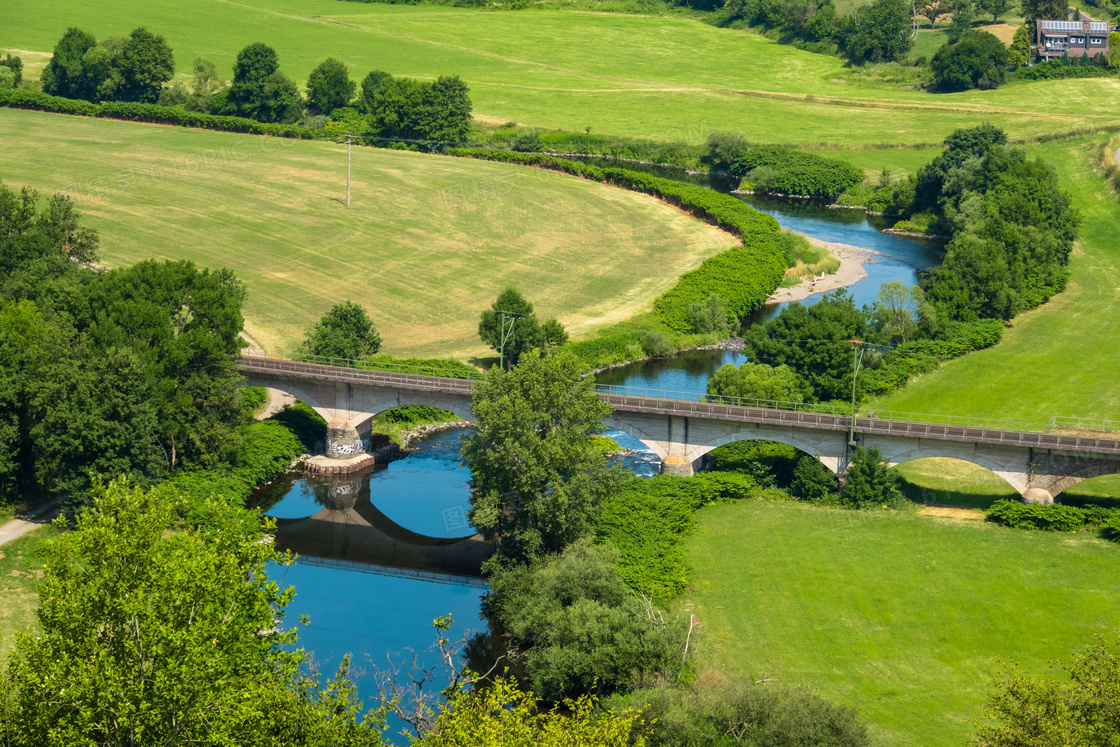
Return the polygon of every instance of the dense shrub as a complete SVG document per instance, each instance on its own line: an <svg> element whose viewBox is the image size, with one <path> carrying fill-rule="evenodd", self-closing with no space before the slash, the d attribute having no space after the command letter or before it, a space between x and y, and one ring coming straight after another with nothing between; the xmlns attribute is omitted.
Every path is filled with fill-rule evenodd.
<svg viewBox="0 0 1120 747"><path fill-rule="evenodd" d="M694 510L704 505L751 496L759 492L759 485L751 476L731 472L699 473L691 478L663 475L647 479L633 478L621 492L606 498L598 523L599 534L619 549L619 574L629 587L662 600L671 599L684 589L688 575L683 549L684 536L691 529Z"/></svg>
<svg viewBox="0 0 1120 747"><path fill-rule="evenodd" d="M270 418L286 427L300 442L303 453L314 453L321 450L324 446L327 434L327 422L312 408L301 400L291 404L285 405L283 409Z"/></svg>
<svg viewBox="0 0 1120 747"><path fill-rule="evenodd" d="M771 485L783 488L789 488L800 459L804 457L803 452L791 446L770 441L744 440L721 446L710 452L712 460L711 470L744 472L761 484Z"/></svg>
<svg viewBox="0 0 1120 747"><path fill-rule="evenodd" d="M1074 65L1060 59L1041 62L1031 67L1021 67L1012 75L1015 79L1027 81L1080 78L1109 77L1116 77L1116 71L1103 64L1082 64Z"/></svg>
<svg viewBox="0 0 1120 747"><path fill-rule="evenodd" d="M833 503L838 502L839 483L836 475L828 469L817 459L811 456L804 456L797 463L790 486L790 491L792 495L802 500L823 503Z"/></svg>
<svg viewBox="0 0 1120 747"><path fill-rule="evenodd" d="M568 547L562 554L545 557L529 565L517 565L494 574L491 579L491 606L510 635L527 649L525 667L532 691L549 701L596 692L609 693L632 686L679 663L679 628L669 627L659 618L651 617L619 576L616 564L618 553L614 548L581 540Z"/></svg>
<svg viewBox="0 0 1120 747"><path fill-rule="evenodd" d="M949 322L938 339L920 339L897 345L886 352L880 365L868 369L862 376L866 394L876 396L889 393L904 386L913 377L936 369L942 362L997 344L1002 338L1004 323L997 319L983 319L970 322Z"/></svg>
<svg viewBox="0 0 1120 747"><path fill-rule="evenodd" d="M771 183L764 188L756 187L756 191L765 191L779 194L834 198L849 188L861 182L864 175L862 170L849 162L825 157L804 151L778 146L757 146L751 148L731 166L731 174L747 178L756 169L764 168L769 170Z"/></svg>
<svg viewBox="0 0 1120 747"><path fill-rule="evenodd" d="M1120 532L1120 509L1110 509L1097 506L1090 506L1082 508L1059 504L1036 504L1030 505L1012 500L999 500L988 509L987 520L1013 528L1050 531L1074 532L1085 527L1101 527L1113 533Z"/></svg>
<svg viewBox="0 0 1120 747"><path fill-rule="evenodd" d="M811 690L774 683L753 684L744 682L697 685L690 689L664 688L638 691L626 700L626 704L640 709L643 716L642 733L649 747L706 747L720 745L749 747L869 747L871 740L866 727L859 722L856 711L849 707L832 704ZM741 735L732 742L727 738L729 734Z"/></svg>
<svg viewBox="0 0 1120 747"><path fill-rule="evenodd" d="M866 448L858 446L854 450L844 477L844 484L840 501L842 505L860 509L882 506L895 508L901 506L904 500L899 490L900 475L887 464L877 447Z"/></svg>
<svg viewBox="0 0 1120 747"><path fill-rule="evenodd" d="M976 88L984 90L998 87L1003 81L1008 63L1008 50L1000 40L988 32L970 30L965 32L957 43L942 46L934 56L931 62L935 82L938 88L945 91L960 91Z"/></svg>

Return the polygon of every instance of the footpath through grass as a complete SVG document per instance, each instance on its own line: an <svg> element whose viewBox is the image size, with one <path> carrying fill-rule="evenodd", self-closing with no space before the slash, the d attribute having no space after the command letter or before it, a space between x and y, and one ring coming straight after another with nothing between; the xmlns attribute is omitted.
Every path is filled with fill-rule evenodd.
<svg viewBox="0 0 1120 747"><path fill-rule="evenodd" d="M246 330L269 350L290 349L301 341L304 329L334 303L347 299L365 304L384 339L383 352L405 357L466 357L490 352L477 338L478 316L507 285L517 286L544 318L557 315L575 337L646 311L654 299L705 258L737 244L736 238L650 197L557 173L483 161L365 148L353 149L352 206L345 207L346 147L332 143L288 140L0 109L0 141L12 156L0 162L0 179L10 187L33 186L45 197L59 190L79 197L83 222L101 231L101 255L106 265L119 266L147 259L189 259L206 268L230 267L247 285Z"/></svg>
<svg viewBox="0 0 1120 747"><path fill-rule="evenodd" d="M838 58L805 52L746 31L716 28L693 19L563 11L493 11L445 7L351 3L334 0L201 0L187 4L170 0L41 1L8 8L0 32L0 49L26 52L29 73L36 77L67 26L78 26L102 37L125 34L139 24L166 36L174 50L179 73L185 77L197 55L211 59L228 80L236 53L248 43L264 41L277 49L283 71L303 86L312 68L329 55L345 62L357 79L374 69L423 78L459 73L470 85L477 116L496 122L516 121L524 125L669 140L702 141L710 130L736 130L763 142L866 144L938 143L955 128L989 121L1005 128L1013 139L1068 132L1078 127L1113 126L1120 109L1116 79L1062 80L951 94L933 94L863 79Z"/></svg>
<svg viewBox="0 0 1120 747"><path fill-rule="evenodd" d="M43 561L40 552L44 542L57 532L53 527L48 526L34 530L11 542L0 546L0 663L6 660L8 653L14 645L16 631L30 631L35 624L35 612L38 606L38 583Z"/></svg>
<svg viewBox="0 0 1120 747"><path fill-rule="evenodd" d="M1000 672L999 659L1018 662L1024 675L1047 673L1047 663L1091 642L1093 632L1111 630L1120 615L1120 599L1114 594L1120 571L1120 546L1087 533L1071 535L1012 530L974 520L945 519L902 513L844 511L792 503L745 501L702 508L686 547L693 570L691 601L702 624L697 653L707 677L722 675L808 684L836 701L856 707L883 747L922 747L963 744L989 690L988 681Z"/></svg>

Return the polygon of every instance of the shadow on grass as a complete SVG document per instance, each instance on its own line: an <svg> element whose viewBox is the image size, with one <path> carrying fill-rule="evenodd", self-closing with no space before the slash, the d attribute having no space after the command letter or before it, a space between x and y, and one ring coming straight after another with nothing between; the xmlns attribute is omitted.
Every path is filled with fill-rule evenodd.
<svg viewBox="0 0 1120 747"><path fill-rule="evenodd" d="M973 491L958 489L935 489L928 486L919 485L904 478L900 485L900 489L905 497L915 503L922 505L939 505L987 509L997 501L1005 499L1018 499L1019 495L1009 487L1006 494L993 493L986 490Z"/></svg>

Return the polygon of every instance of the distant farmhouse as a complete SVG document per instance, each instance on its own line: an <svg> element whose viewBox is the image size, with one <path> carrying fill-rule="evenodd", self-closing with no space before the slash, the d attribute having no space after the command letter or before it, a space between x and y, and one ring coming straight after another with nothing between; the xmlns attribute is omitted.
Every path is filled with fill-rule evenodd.
<svg viewBox="0 0 1120 747"><path fill-rule="evenodd" d="M1057 59L1066 54L1070 57L1101 54L1107 55L1109 48L1109 25L1105 22L1083 20L1079 21L1059 20L1038 20L1036 24L1037 32L1037 52L1043 60Z"/></svg>

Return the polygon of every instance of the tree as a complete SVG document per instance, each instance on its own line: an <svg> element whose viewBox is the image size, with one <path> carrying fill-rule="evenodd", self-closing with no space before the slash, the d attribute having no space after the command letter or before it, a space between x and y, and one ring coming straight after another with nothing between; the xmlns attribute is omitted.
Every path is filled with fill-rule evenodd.
<svg viewBox="0 0 1120 747"><path fill-rule="evenodd" d="M264 122L292 123L298 120L302 109L302 101L295 83L280 72L277 53L270 47L260 42L249 45L239 52L234 67L234 79L226 99L226 109L228 113L255 119Z"/></svg>
<svg viewBox="0 0 1120 747"><path fill-rule="evenodd" d="M361 86L361 92L357 106L363 114L368 115L372 112L373 108L374 95L384 82L392 79L392 76L386 72L378 70L369 73L362 81Z"/></svg>
<svg viewBox="0 0 1120 747"><path fill-rule="evenodd" d="M749 142L742 134L735 132L714 132L708 135L705 145L707 152L705 159L712 171L721 172L728 172L733 164L749 149Z"/></svg>
<svg viewBox="0 0 1120 747"><path fill-rule="evenodd" d="M158 100L160 88L174 76L174 61L172 51L163 36L153 34L143 27L139 27L131 32L121 51L119 65L123 85L115 100L149 103L154 103Z"/></svg>
<svg viewBox="0 0 1120 747"><path fill-rule="evenodd" d="M1016 29L1008 55L1008 64L1012 66L1021 66L1025 65L1029 62L1030 54L1030 38L1026 25L1020 25ZM1118 41L1120 41L1120 35L1118 35Z"/></svg>
<svg viewBox="0 0 1120 747"><path fill-rule="evenodd" d="M6 67L11 73L12 77L10 87L13 88L20 88L22 81L22 77L23 63L21 57L13 57L10 53L0 60L0 67Z"/></svg>
<svg viewBox="0 0 1120 747"><path fill-rule="evenodd" d="M185 107L188 111L210 112L214 95L225 86L224 81L218 76L215 65L208 59L198 57L193 61L192 66L193 71L190 94Z"/></svg>
<svg viewBox="0 0 1120 747"><path fill-rule="evenodd" d="M352 360L360 359L377 353L381 344L381 338L364 308L360 305L348 300L335 305L322 316L319 321L308 330L302 347L303 351L311 355Z"/></svg>
<svg viewBox="0 0 1120 747"><path fill-rule="evenodd" d="M310 74L307 85L308 97L308 107L324 114L328 114L335 109L347 106L354 95L357 86L350 80L346 66L341 62L333 58L328 58L317 66Z"/></svg>
<svg viewBox="0 0 1120 747"><path fill-rule="evenodd" d="M717 370L709 380L707 385L708 399L717 402L723 397L765 400L775 402L800 403L812 396L811 388L789 366L783 365L775 367L759 363L746 362L737 367L729 363Z"/></svg>
<svg viewBox="0 0 1120 747"><path fill-rule="evenodd" d="M566 330L560 322L555 317L547 320L541 325L541 335L542 345L549 347L555 347L563 345L568 342L569 336Z"/></svg>
<svg viewBox="0 0 1120 747"><path fill-rule="evenodd" d="M901 478L898 473L886 463L877 447L865 448L857 445L854 450L847 470L844 475L842 502L855 508L868 508L882 505L895 506L903 499L898 489Z"/></svg>
<svg viewBox="0 0 1120 747"><path fill-rule="evenodd" d="M499 560L521 560L557 552L578 539L592 534L602 501L618 482L617 472L608 468L605 458L590 440L603 429L603 420L613 409L597 397L591 377L583 378L580 362L569 353L562 352L545 357L526 355L508 372L495 367L475 386L471 400L477 433L463 438L462 463L472 471L470 521L488 541L496 543Z"/></svg>
<svg viewBox="0 0 1120 747"><path fill-rule="evenodd" d="M93 35L71 26L56 45L50 61L44 69L42 75L42 85L44 93L68 98L89 99L92 93L85 75L83 59L86 53L96 45L96 40Z"/></svg>
<svg viewBox="0 0 1120 747"><path fill-rule="evenodd" d="M942 6L941 0L936 0L933 2L926 2L918 6L918 14L930 21L931 29L936 27L936 19L948 13L948 9Z"/></svg>
<svg viewBox="0 0 1120 747"><path fill-rule="evenodd" d="M829 470L816 458L809 456L804 456L797 463L790 486L790 492L795 496L803 500L818 502L828 500L838 492L839 484L836 475Z"/></svg>
<svg viewBox="0 0 1120 747"><path fill-rule="evenodd" d="M432 734L414 744L418 747L588 747L645 747L646 741L640 736L632 740L630 734L639 722L639 713L630 709L619 711L600 708L595 696L583 696L574 700L565 700L558 708L542 711L537 707L535 695L519 688L513 679L502 678L485 687L460 690L436 719Z"/></svg>
<svg viewBox="0 0 1120 747"><path fill-rule="evenodd" d="M541 330L534 313L533 306L519 292L512 288L506 288L491 305L490 309L482 312L479 325L479 335L482 341L501 353L507 369L517 364L522 355L542 344Z"/></svg>
<svg viewBox="0 0 1120 747"><path fill-rule="evenodd" d="M912 46L911 34L912 30L911 4L905 0L875 0L869 5L858 8L843 41L845 52L851 60L858 63L891 61L901 58Z"/></svg>
<svg viewBox="0 0 1120 747"><path fill-rule="evenodd" d="M390 78L385 79L373 92L369 106L370 112L368 118L371 128L383 136L407 139L417 139L422 137L418 121L425 85L419 81L408 78Z"/></svg>
<svg viewBox="0 0 1120 747"><path fill-rule="evenodd" d="M947 35L949 42L955 44L960 41L963 35L970 30L975 16L975 8L972 0L950 0L949 7L952 18Z"/></svg>
<svg viewBox="0 0 1120 747"><path fill-rule="evenodd" d="M419 134L422 139L456 142L466 140L470 129L472 105L469 95L469 88L459 76L440 76L433 82L424 87L421 99L421 110L417 116Z"/></svg>
<svg viewBox="0 0 1120 747"><path fill-rule="evenodd" d="M693 333L726 332L729 328L728 315L725 302L718 294L711 293L704 304L696 303L689 304L687 312L690 325Z"/></svg>
<svg viewBox="0 0 1120 747"><path fill-rule="evenodd" d="M983 13L992 15L993 19L993 23L998 22L999 17L1008 11L1012 4L1012 0L976 0L976 8Z"/></svg>
<svg viewBox="0 0 1120 747"><path fill-rule="evenodd" d="M1066 674L1069 681L1057 681L1049 677L1031 678L1020 675L1013 668L993 684L1000 689L990 697L985 715L990 723L982 725L977 732L977 744L981 747L1017 747L1021 745L1067 745L1071 747L1109 747L1116 743L1116 735L1120 733L1120 652L1100 635L1096 635L1096 642L1085 651L1074 654L1070 662L1056 662L1053 666Z"/></svg>
<svg viewBox="0 0 1120 747"><path fill-rule="evenodd" d="M294 590L281 588L269 578L268 566L291 563L290 555L277 553L256 521L249 522L219 501L207 502L205 529L174 529L174 513L168 501L118 480L98 490L92 506L78 514L74 531L63 533L48 544L35 635L19 633L5 673L7 707L2 727L6 744L235 744L244 745L381 744L378 712L359 724L360 707L352 685L341 677L322 686L305 670L306 653L292 648L296 629L281 630L278 626Z"/></svg>
<svg viewBox="0 0 1120 747"><path fill-rule="evenodd" d="M881 285L875 310L876 319L883 333L891 339L896 339L904 344L916 334L925 299L924 291L918 286L906 287L899 280Z"/></svg>
<svg viewBox="0 0 1120 747"><path fill-rule="evenodd" d="M1107 61L1109 68L1114 69L1120 68L1120 32L1113 32L1109 33L1109 52L1107 56Z"/></svg>

